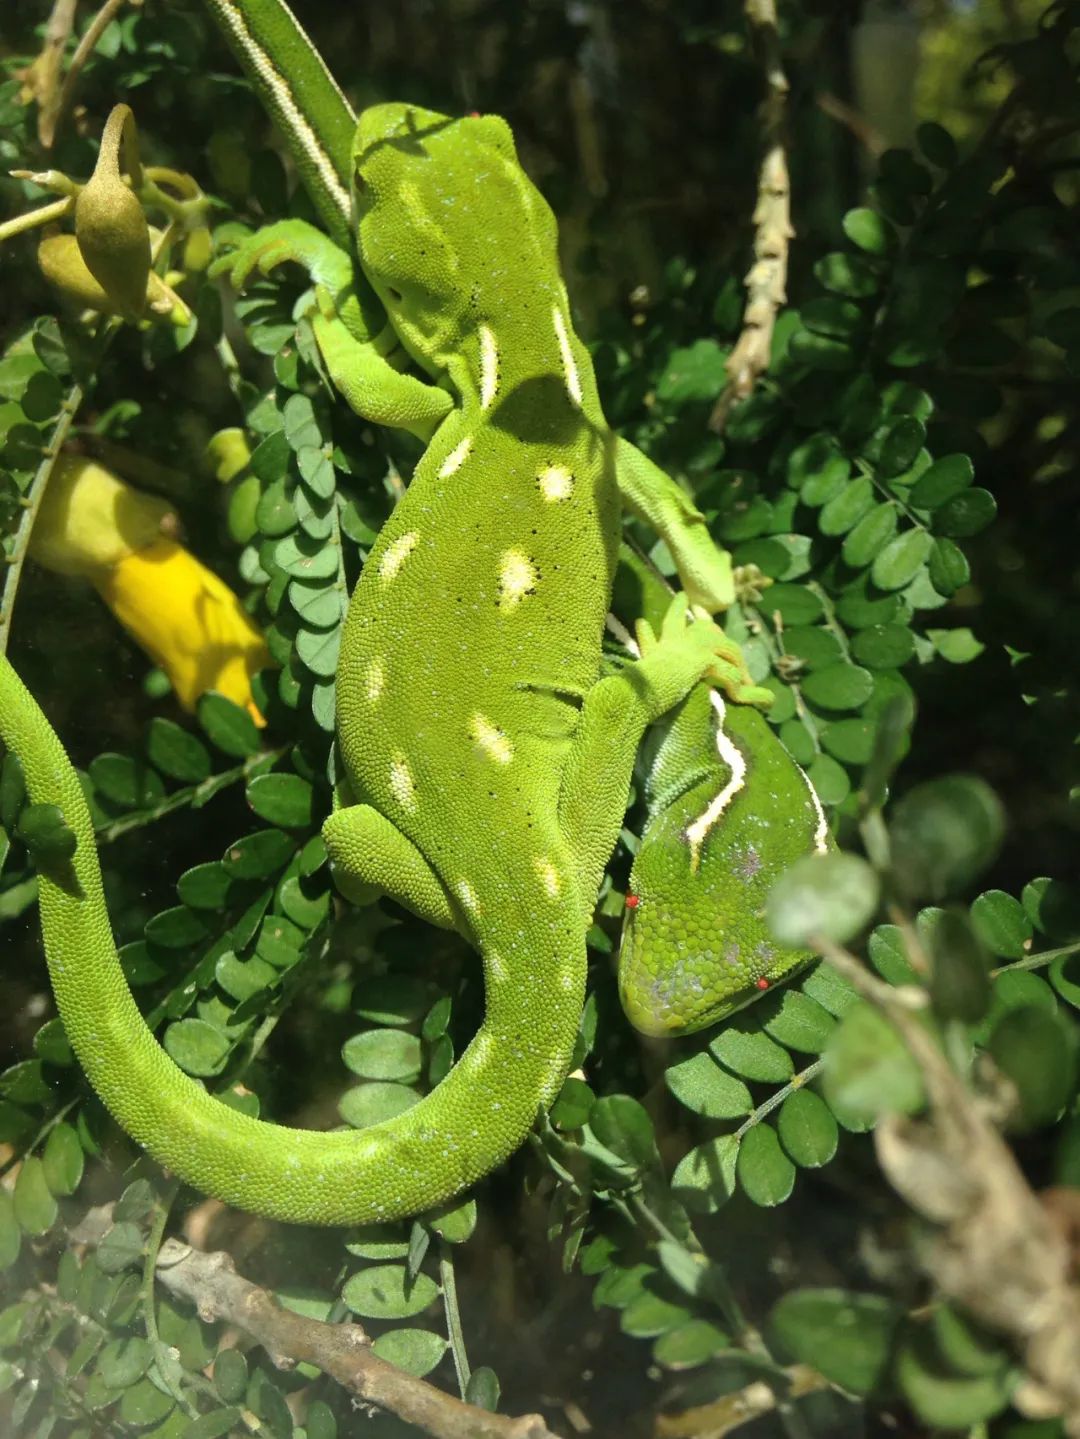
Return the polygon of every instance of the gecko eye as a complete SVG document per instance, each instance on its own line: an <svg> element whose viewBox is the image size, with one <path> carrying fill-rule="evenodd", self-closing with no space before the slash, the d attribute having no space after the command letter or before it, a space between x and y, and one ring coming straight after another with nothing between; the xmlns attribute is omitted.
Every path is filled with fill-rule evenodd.
<svg viewBox="0 0 1080 1439"><path fill-rule="evenodd" d="M396 302L400 302L403 297L401 291L392 286L388 286L388 292L391 298Z"/></svg>

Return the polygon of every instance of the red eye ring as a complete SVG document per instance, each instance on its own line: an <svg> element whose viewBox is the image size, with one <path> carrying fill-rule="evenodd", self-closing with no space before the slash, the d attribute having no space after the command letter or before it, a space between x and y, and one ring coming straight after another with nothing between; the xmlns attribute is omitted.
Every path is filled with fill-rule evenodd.
<svg viewBox="0 0 1080 1439"><path fill-rule="evenodd" d="M768 978L762 977L755 982L756 989L760 991L765 991L770 987Z"/></svg>
<svg viewBox="0 0 1080 1439"><path fill-rule="evenodd" d="M625 907L631 910L635 909L641 904L640 896L629 892L625 897Z"/></svg>

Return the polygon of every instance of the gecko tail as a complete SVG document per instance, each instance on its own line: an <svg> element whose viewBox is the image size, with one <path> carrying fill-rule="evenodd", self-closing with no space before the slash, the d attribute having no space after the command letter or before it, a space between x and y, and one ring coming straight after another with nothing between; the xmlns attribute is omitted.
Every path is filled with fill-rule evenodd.
<svg viewBox="0 0 1080 1439"><path fill-rule="evenodd" d="M326 1133L279 1126L237 1113L179 1068L158 1043L133 1000L120 964L104 898L92 819L77 775L56 733L5 657L0 656L0 739L22 762L31 803L57 805L77 840L74 854L59 873L47 864L39 875L41 922L51 982L66 1035L93 1088L121 1127L161 1164L197 1189L238 1208L290 1223L344 1225L399 1218L420 1212L455 1197L512 1154L558 1091L569 1065L583 1001L586 964L585 936L571 895L530 931L529 918L504 912L480 934L489 1001L484 1023L448 1076L410 1111L364 1130ZM522 1003L521 983L536 988L527 1005ZM514 959L503 978L498 955ZM566 934L566 942L553 945L552 933Z"/></svg>

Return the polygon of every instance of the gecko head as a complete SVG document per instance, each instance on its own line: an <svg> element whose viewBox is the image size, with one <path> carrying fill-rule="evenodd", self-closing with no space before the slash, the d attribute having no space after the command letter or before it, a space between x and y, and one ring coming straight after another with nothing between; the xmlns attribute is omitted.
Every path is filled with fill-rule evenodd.
<svg viewBox="0 0 1080 1439"><path fill-rule="evenodd" d="M547 264L555 266L556 232L550 209L520 168L510 127L499 116L450 117L412 105L390 103L369 107L360 115L353 147L353 204L358 253L363 269L381 299L404 346L430 372L441 370L444 356L461 351L463 335L505 309L496 292L518 291L535 283L538 243L547 248Z"/></svg>

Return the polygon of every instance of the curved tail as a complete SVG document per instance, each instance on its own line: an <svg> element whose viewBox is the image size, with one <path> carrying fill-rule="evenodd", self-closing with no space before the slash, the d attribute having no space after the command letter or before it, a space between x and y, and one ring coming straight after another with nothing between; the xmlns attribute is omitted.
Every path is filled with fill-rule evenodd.
<svg viewBox="0 0 1080 1439"><path fill-rule="evenodd" d="M144 1021L121 971L103 895L92 822L78 777L57 735L7 660L0 655L0 739L22 760L31 801L58 805L78 841L68 876L40 874L40 911L50 979L68 1039L95 1090L121 1127L157 1160L195 1188L245 1210L288 1222L344 1225L407 1216L440 1204L466 1189L514 1151L557 1092L568 1067L583 999L586 959L584 935L576 904L567 896L567 922L556 930L573 938L554 946L550 914L545 920L546 940L522 966L520 948L531 943L528 917L502 914L483 935L488 1001L485 1022L450 1074L410 1111L365 1130L329 1133L292 1129L243 1116L214 1097L170 1060ZM496 954L516 951L512 974L504 975ZM521 1004L521 983L536 986L536 1005Z"/></svg>

